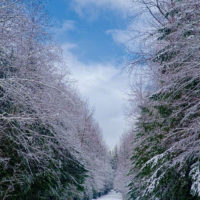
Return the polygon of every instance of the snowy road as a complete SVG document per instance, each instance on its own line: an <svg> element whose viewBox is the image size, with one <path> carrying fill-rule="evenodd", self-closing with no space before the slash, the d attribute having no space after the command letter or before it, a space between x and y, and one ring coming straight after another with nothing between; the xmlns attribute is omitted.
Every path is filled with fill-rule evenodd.
<svg viewBox="0 0 200 200"><path fill-rule="evenodd" d="M116 193L116 192L112 190L111 192L106 195L101 197L95 200L122 200L122 195L120 193Z"/></svg>

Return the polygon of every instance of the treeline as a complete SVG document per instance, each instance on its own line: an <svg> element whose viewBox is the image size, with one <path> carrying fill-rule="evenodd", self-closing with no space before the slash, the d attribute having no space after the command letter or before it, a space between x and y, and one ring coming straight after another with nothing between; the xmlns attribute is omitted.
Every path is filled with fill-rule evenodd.
<svg viewBox="0 0 200 200"><path fill-rule="evenodd" d="M122 135L119 148L114 151L113 155L115 159L116 167L114 179L113 186L115 190L122 193L123 199L127 199L128 196L127 195L129 190L127 186L129 185L131 181L131 177L127 175L131 167L131 162L130 158L133 152L133 146L132 148L134 137L135 136L131 133L133 132L130 132L123 135Z"/></svg>
<svg viewBox="0 0 200 200"><path fill-rule="evenodd" d="M5 200L36 200L45 199L50 200L64 199L62 200L80 199L89 200L105 193L112 187L112 171L110 163L110 158L105 145L102 139L99 127L95 121L90 110L87 105L80 97L74 87L69 74L63 75L61 72L64 66L60 49L55 43L51 41L47 31L48 27L48 18L45 12L44 0L29 0L25 1L7 0L2 0L0 3L0 199Z"/></svg>
<svg viewBox="0 0 200 200"><path fill-rule="evenodd" d="M143 83L144 87L134 91L136 96L141 98L132 101L132 104L138 104L140 109L137 120L132 120L130 132L123 140L118 155L119 159L117 171L115 187L125 195L125 199L142 200L200 200L200 94L200 4L199 0L144 0L138 1L148 13L148 19L151 23L152 31L143 35L147 45L146 46L150 51L145 50L141 56L143 60L138 63L140 69L144 68L143 72L148 73L147 83ZM132 144L128 140L134 137ZM132 118L135 114L136 113L132 113Z"/></svg>

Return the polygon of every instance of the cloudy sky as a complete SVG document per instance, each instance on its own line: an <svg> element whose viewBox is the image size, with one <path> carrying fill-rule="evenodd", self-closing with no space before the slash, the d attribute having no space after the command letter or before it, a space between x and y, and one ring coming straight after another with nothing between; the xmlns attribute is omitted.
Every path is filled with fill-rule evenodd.
<svg viewBox="0 0 200 200"><path fill-rule="evenodd" d="M127 62L127 49L131 46L128 44L135 45L130 42L131 38L128 30L134 25L129 22L133 19L132 13L133 7L129 0L50 0L49 9L50 15L55 19L56 25L53 31L54 38L60 43L64 51L64 57L68 67L72 74L73 78L77 80L77 86L83 98L88 100L90 106L95 110L94 115L100 126L105 140L109 147L112 148L119 142L120 136L126 128L126 123L124 119L124 108L127 103L128 83L128 79L127 75L123 69Z"/></svg>

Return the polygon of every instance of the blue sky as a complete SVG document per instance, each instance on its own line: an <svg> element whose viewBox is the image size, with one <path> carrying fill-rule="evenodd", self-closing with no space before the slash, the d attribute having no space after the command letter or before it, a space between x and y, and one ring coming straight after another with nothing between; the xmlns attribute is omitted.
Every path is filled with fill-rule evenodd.
<svg viewBox="0 0 200 200"><path fill-rule="evenodd" d="M129 21L127 16L123 15L118 9L118 11L101 7L95 7L95 5L90 5L88 2L88 7L84 8L83 9L82 13L77 12L75 8L76 6L73 0L51 0L49 6L49 11L52 16L56 21L56 26L61 28L63 24L68 23L66 22L73 23L74 27L70 30L66 30L59 34L59 37L56 38L61 44L65 42L69 42L77 44L78 48L74 49L73 53L79 57L80 61L87 63L90 62L114 62L118 63L122 60L125 55L125 50L123 45L115 42L112 38L112 35L107 32L110 30L121 29L125 29Z"/></svg>
<svg viewBox="0 0 200 200"><path fill-rule="evenodd" d="M135 45L130 41L132 36L130 35L129 30L135 23L130 23L131 19L131 8L130 0L50 0L48 7L49 12L55 23L52 33L55 40L60 44L63 49L63 56L68 68L72 74L73 78L77 81L77 86L83 98L88 100L90 106L95 108L94 116L99 123L103 133L104 139L109 147L113 148L115 144L118 144L120 139L121 134L125 131L127 125L124 119L124 108L127 103L128 83L128 78L126 73L122 70L126 63L127 49Z"/></svg>

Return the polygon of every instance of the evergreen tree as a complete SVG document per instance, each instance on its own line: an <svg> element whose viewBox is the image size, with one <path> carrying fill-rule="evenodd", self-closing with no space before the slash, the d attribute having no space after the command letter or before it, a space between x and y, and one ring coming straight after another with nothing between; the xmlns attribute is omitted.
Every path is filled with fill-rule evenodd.
<svg viewBox="0 0 200 200"><path fill-rule="evenodd" d="M52 200L92 199L96 194L101 195L110 189L112 171L106 147L101 138L100 131L89 110L86 103L82 101L71 83L71 79L68 74L64 75L58 70L63 66L59 48L49 40L49 36L46 30L46 18L43 1L37 0L22 1L8 0L3 0L0 4L0 199L21 200L39 200L41 199Z"/></svg>
<svg viewBox="0 0 200 200"><path fill-rule="evenodd" d="M161 14L164 16L162 27L158 29L156 33L157 41L155 52L150 64L155 68L157 80L157 91L153 94L146 98L146 100L141 106L141 113L137 123L135 145L134 152L132 158L133 163L131 172L134 177L130 185L130 192L132 199L143 200L191 200L195 200L200 199L200 149L199 126L200 115L199 108L199 100L200 80L199 65L200 61L199 54L199 44L200 38L199 34L200 20L200 5L198 0L181 0L171 1L160 1L162 6ZM160 8L158 3L157 8Z"/></svg>

